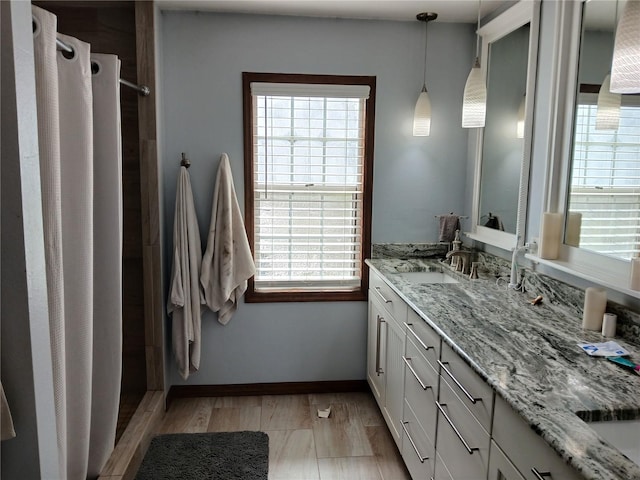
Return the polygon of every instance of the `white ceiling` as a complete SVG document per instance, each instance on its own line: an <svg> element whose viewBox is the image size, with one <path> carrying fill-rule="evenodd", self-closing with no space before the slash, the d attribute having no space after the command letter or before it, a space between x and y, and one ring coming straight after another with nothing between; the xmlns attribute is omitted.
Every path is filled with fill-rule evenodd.
<svg viewBox="0 0 640 480"><path fill-rule="evenodd" d="M189 10L234 13L244 13L322 17L368 19L378 19L404 21L416 20L416 14L425 11L438 13L438 22L476 23L479 0L424 0L420 1L406 0L156 0L162 10ZM505 3L512 3L504 0L481 0L481 13L483 17Z"/></svg>

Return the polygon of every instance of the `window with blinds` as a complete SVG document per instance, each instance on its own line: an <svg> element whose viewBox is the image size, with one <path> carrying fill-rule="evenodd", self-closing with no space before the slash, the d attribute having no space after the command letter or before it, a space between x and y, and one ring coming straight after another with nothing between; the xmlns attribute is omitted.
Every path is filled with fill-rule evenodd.
<svg viewBox="0 0 640 480"><path fill-rule="evenodd" d="M252 221L250 236L256 265L256 273L249 290L248 301L339 299L335 294L343 294L341 298L352 299L354 293L363 298L363 261L370 251L370 220L373 114L372 91L375 85L370 77L352 77L252 74L245 75L245 118L245 139L247 179L245 194Z"/></svg>
<svg viewBox="0 0 640 480"><path fill-rule="evenodd" d="M640 98L623 94L619 127L615 130L596 130L597 94L581 93L577 106L569 211L582 213L580 247L625 259L637 256L640 252Z"/></svg>

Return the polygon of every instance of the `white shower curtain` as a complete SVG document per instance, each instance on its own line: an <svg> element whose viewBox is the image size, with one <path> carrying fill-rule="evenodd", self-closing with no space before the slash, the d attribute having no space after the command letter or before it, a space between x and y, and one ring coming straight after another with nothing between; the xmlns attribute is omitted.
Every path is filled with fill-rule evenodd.
<svg viewBox="0 0 640 480"><path fill-rule="evenodd" d="M46 275L49 302L54 388L57 420L60 479L96 478L113 448L117 418L121 370L121 247L122 243L121 158L119 105L119 61L112 55L94 57L100 68L92 82L90 45L56 32L56 16L34 6L34 40L41 174L47 269ZM56 37L74 49L69 59L56 50Z"/></svg>

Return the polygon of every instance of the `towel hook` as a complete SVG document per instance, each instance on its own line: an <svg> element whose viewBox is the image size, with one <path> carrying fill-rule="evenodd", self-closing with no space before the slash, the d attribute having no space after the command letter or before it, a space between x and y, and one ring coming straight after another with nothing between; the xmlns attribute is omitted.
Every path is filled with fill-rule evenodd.
<svg viewBox="0 0 640 480"><path fill-rule="evenodd" d="M189 168L191 164L191 163L186 157L185 153L183 151L182 153L182 158L180 164L180 165L186 167L184 168Z"/></svg>

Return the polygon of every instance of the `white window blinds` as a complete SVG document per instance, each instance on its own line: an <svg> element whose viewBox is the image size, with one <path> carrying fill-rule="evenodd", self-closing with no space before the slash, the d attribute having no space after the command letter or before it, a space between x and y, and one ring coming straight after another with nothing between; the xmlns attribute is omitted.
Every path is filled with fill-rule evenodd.
<svg viewBox="0 0 640 480"><path fill-rule="evenodd" d="M580 247L622 258L628 259L640 253L640 98L623 94L619 128L615 130L596 130L597 95L581 93L577 107L571 187L570 210L582 213Z"/></svg>
<svg viewBox="0 0 640 480"><path fill-rule="evenodd" d="M360 287L362 257L363 194L365 101L369 94L369 86L265 83L251 83L253 109L253 146L254 247L256 267L255 291L272 291L298 289L337 291L355 290Z"/></svg>

